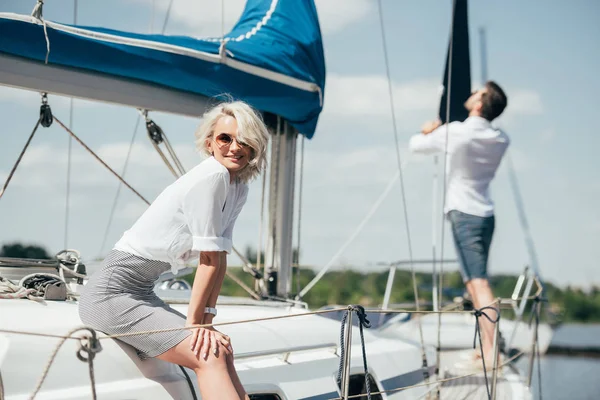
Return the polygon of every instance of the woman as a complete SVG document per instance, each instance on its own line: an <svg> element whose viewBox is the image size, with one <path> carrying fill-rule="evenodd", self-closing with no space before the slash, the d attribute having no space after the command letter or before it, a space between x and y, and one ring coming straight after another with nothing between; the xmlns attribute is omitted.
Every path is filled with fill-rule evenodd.
<svg viewBox="0 0 600 400"><path fill-rule="evenodd" d="M125 233L105 259L103 269L91 277L80 299L79 311L82 322L95 329L110 334L183 327L198 324L211 324L216 313L215 307L226 269L226 255L232 249L232 233L235 222L246 200L248 191L247 183L260 174L265 166L268 132L260 116L244 102L230 102L218 105L206 113L196 135L196 145L208 158L164 190L133 226ZM122 337L123 341L135 347L142 358L154 357L193 369L196 373L201 394L204 399L248 399L234 368L232 348L228 337L212 328L178 331ZM199 259L191 295L187 317L172 309L156 296L152 288L160 274L170 269L174 272L183 267L186 261Z"/></svg>

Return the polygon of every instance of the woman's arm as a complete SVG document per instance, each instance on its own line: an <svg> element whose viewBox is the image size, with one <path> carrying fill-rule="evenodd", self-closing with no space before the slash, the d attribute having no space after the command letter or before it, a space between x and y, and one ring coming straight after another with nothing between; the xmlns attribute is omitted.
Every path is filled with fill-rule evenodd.
<svg viewBox="0 0 600 400"><path fill-rule="evenodd" d="M213 314L205 314L204 310L206 306L210 306L214 307L223 281L226 267L225 252L215 251L213 252L201 252L199 264L194 280L188 310L187 325L208 324L212 323ZM193 330L190 342L190 349L198 356L202 350L202 358L207 359L210 349L217 356L220 345L226 354L231 354L231 345L228 337L222 334L211 327L212 328L202 328Z"/></svg>
<svg viewBox="0 0 600 400"><path fill-rule="evenodd" d="M210 323L205 321L204 311L208 304L215 286L218 282L219 290L223 279L218 277L221 273L224 274L224 268L221 268L221 252L201 252L198 265L193 284L188 311L187 324L195 324Z"/></svg>
<svg viewBox="0 0 600 400"><path fill-rule="evenodd" d="M215 307L219 295L221 290L223 281L226 273L227 263L226 252L219 252L219 259L220 257L219 268L216 277L216 279L206 305L208 307ZM214 315L207 313L204 316L203 324L211 324L213 321Z"/></svg>

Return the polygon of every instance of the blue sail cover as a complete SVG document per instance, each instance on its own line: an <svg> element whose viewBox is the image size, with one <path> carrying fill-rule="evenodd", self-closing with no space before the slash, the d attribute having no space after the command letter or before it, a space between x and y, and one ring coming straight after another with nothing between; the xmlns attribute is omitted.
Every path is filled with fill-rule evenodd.
<svg viewBox="0 0 600 400"><path fill-rule="evenodd" d="M313 136L323 104L325 80L325 65L320 28L316 8L312 0L293 1L277 0L248 0L241 17L230 33L221 38L198 39L193 37L139 34L94 27L77 26L46 21L50 50L47 64L93 71L116 77L148 82L169 88L217 98L228 96L245 101L261 111L276 114L287 120L300 132L309 138ZM0 52L33 60L44 62L47 54L46 42L42 22L34 17L0 12Z"/></svg>

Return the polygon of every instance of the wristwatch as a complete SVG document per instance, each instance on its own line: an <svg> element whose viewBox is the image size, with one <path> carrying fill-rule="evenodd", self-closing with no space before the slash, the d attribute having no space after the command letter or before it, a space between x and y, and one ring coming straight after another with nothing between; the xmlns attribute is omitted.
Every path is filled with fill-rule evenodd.
<svg viewBox="0 0 600 400"><path fill-rule="evenodd" d="M204 311L204 313L208 313L211 314L215 316L217 315L217 309L214 307L206 307Z"/></svg>

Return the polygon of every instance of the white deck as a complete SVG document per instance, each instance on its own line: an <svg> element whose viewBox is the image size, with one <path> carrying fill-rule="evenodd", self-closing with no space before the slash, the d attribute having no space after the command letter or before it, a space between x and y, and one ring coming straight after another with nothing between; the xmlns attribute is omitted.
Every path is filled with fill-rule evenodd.
<svg viewBox="0 0 600 400"><path fill-rule="evenodd" d="M442 383L440 394L441 399L465 400L488 399L484 374L481 372L477 374ZM521 399L526 400L532 398L523 378L513 366L504 366L498 376L496 390L495 400L512 400ZM474 372L454 367L457 363L465 362L460 355L468 355L472 353L472 349L465 351L450 351L442 352L441 359L441 363L442 379L460 377ZM488 369L488 382L491 393L492 385L492 373Z"/></svg>

